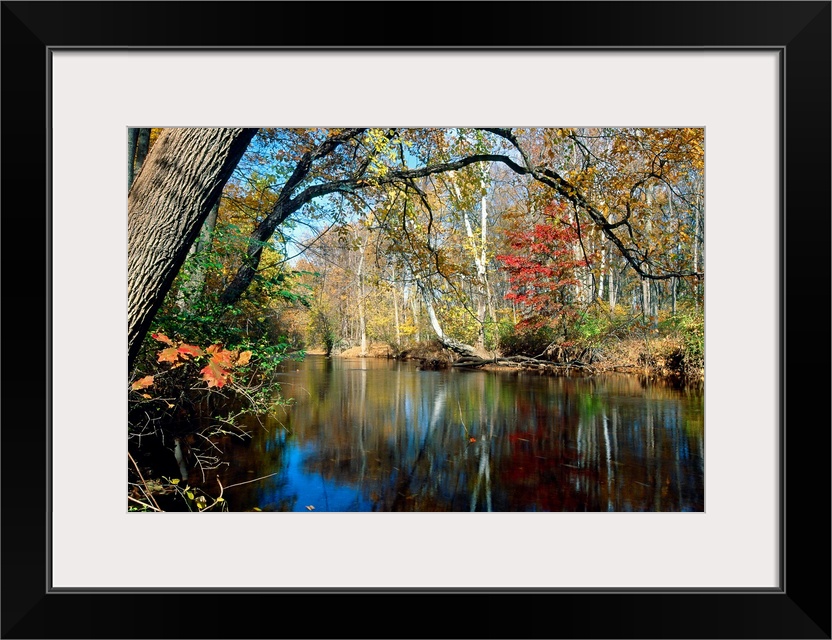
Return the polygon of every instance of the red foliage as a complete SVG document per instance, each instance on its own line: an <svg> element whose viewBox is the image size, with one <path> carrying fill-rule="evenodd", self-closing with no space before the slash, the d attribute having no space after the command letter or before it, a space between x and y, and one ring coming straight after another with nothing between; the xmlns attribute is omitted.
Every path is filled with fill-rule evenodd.
<svg viewBox="0 0 832 640"><path fill-rule="evenodd" d="M194 357L198 357L203 354L202 350L197 346L182 343L178 348L178 352L183 358L187 358L189 356Z"/></svg>
<svg viewBox="0 0 832 640"><path fill-rule="evenodd" d="M200 370L203 376L203 380L207 382L208 387L216 387L220 388L226 384L232 377L229 369L235 365L234 360L238 357L236 352L223 349L221 345L211 345L206 349L206 353L211 356L209 362L204 368Z"/></svg>
<svg viewBox="0 0 832 640"><path fill-rule="evenodd" d="M584 262L575 258L575 248L579 242L575 227L564 218L562 205L552 203L544 212L550 220L547 224L539 224L529 231L507 232L513 253L495 256L508 273L510 290L505 298L525 306L537 315L557 316L568 301L571 286L578 284L575 270Z"/></svg>
<svg viewBox="0 0 832 640"><path fill-rule="evenodd" d="M177 362L179 356L178 349L174 346L167 348L160 351L157 356L157 362L168 362L173 363Z"/></svg>
<svg viewBox="0 0 832 640"><path fill-rule="evenodd" d="M152 333L152 338L170 346L157 352L157 361L161 363L167 362L171 364L173 369L179 367L190 361L207 356L209 362L199 370L207 386L221 388L232 380L232 369L236 366L244 366L248 364L252 355L252 351L245 351L238 356L237 352L224 349L222 345L216 344L210 345L204 350L198 346L180 342L175 342L166 335L159 333ZM153 377L149 376L137 382L131 387L135 390L144 388L153 384Z"/></svg>
<svg viewBox="0 0 832 640"><path fill-rule="evenodd" d="M199 371L203 376L203 380L207 382L208 387L215 387L222 388L231 377L230 372L223 367L215 358L212 358L206 366Z"/></svg>

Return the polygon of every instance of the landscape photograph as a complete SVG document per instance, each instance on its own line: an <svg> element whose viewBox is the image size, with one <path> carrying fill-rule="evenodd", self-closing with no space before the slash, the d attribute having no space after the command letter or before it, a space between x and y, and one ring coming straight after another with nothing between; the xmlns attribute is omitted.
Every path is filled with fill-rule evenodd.
<svg viewBox="0 0 832 640"><path fill-rule="evenodd" d="M340 512L705 512L705 458L705 128L699 127L565 126L517 127L129 128L126 132L128 294L127 509L130 513Z"/></svg>

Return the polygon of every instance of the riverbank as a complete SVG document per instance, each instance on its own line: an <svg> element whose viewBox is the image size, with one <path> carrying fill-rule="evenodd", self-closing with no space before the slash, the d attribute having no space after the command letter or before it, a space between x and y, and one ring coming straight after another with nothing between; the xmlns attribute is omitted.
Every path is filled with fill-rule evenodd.
<svg viewBox="0 0 832 640"><path fill-rule="evenodd" d="M362 356L360 347L351 347L332 356L345 358L366 357L418 361L421 368L440 369L452 367L465 368L476 368L489 371L519 371L532 372L544 375L590 375L613 372L636 374L661 379L673 379L692 384L702 383L704 379L704 367L693 360L685 350L685 345L670 336L650 339L621 339L601 349L596 349L581 360L562 362L519 356L506 358L495 354L482 353L478 358L462 358L436 341L423 342L397 353L388 345L381 343L368 344L366 355ZM306 352L311 355L326 355L323 349L310 349Z"/></svg>

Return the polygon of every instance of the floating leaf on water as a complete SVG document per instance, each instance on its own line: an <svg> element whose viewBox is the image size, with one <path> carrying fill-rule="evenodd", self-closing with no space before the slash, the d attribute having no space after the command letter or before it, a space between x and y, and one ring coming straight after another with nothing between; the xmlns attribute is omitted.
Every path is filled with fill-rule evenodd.
<svg viewBox="0 0 832 640"><path fill-rule="evenodd" d="M254 506L253 511L259 512L263 511L258 507L255 507Z"/></svg>

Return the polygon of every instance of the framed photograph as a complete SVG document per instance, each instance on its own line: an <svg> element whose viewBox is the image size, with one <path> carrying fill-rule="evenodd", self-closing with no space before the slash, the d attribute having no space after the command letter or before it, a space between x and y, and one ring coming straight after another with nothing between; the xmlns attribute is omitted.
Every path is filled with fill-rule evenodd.
<svg viewBox="0 0 832 640"><path fill-rule="evenodd" d="M830 489L828 290L830 222L830 2L781 2L301 3L3 2L2 27L4 110L3 299L4 303L2 633L7 638L126 637L500 637L830 638ZM655 415L676 415L678 429L642 442L654 414L632 409L634 392L593 390L621 397L609 417L577 417L559 464L558 488L603 478L608 486L586 491L579 503L564 489L544 495L521 470L553 452L529 445L529 432L502 415L491 420L516 453L513 478L489 476L485 440L462 387L435 388L425 415L457 420L466 438L436 446L468 450L458 461L448 453L434 492L372 490L362 496L308 490L300 474L292 492L232 494L247 507L228 514L210 493L191 495L187 472L164 486L190 510L162 513L137 462L127 468L128 388L140 402L154 376L129 378L134 353L128 358L128 245L141 248L128 226L125 162L129 129L155 136L160 129L261 130L257 143L274 154L272 169L291 181L300 164L282 166L286 150L360 132L367 158L353 155L379 187L393 169L379 161L393 139L415 164L426 136L441 150L451 127L473 132L453 139L465 153L498 157L498 142L513 150L502 165L529 173L562 196L540 210L558 222L547 231L582 247L582 276L566 281L571 295L604 298L598 286L612 282L589 266L626 225L635 247L660 220L624 223L593 204L596 239L569 214L569 205L591 207L573 194L590 165L611 167L606 184L654 153L652 174L665 186L637 193L677 229L680 247L692 235L694 248L631 264L702 271L702 297L686 292L703 314L705 371L702 395L650 397ZM208 389L225 385L231 368L250 363L250 351L176 341L153 327L162 366L198 363ZM524 287L503 292L562 321L563 289L542 301L528 272L552 274L553 264L524 263ZM338 448L314 472L319 481L341 474L391 473L379 455L356 466ZM629 476L616 434L634 447L671 447L666 464ZM296 269L311 274L370 241L355 228L347 244L330 247ZM570 354L571 340L549 341L545 366L593 367L586 349ZM568 138L576 169L562 176L532 162L531 144L546 159ZM436 196L403 170L401 183L427 211L425 228L440 224ZM677 305L676 286L627 292L650 330L649 296ZM320 408L292 417L333 442L342 434L322 430L332 418ZM215 199L206 197L205 211L177 233L194 242ZM464 160L442 193L465 200ZM528 240L531 215L503 235ZM434 286L409 259L414 289ZM357 187L334 170L330 179L352 198ZM393 613L370 609L366 624L355 605L395 605ZM254 462L234 481L239 487L260 474ZM398 263L391 259L373 273L394 279ZM375 211L394 211L390 195L374 201ZM611 490L614 474L627 478L629 490ZM507 269L516 268L523 251L502 257ZM318 240L297 232L284 247ZM440 609L416 612L413 595ZM372 410L366 395L342 401ZM592 456L598 474L576 472ZM380 393L389 373L381 373L370 386ZM406 286L391 312L408 301ZM151 161L170 167L161 151ZM294 613L271 621L269 611ZM269 179L252 171L249 184ZM481 367L483 351L467 362ZM204 453L200 474L212 465Z"/></svg>

